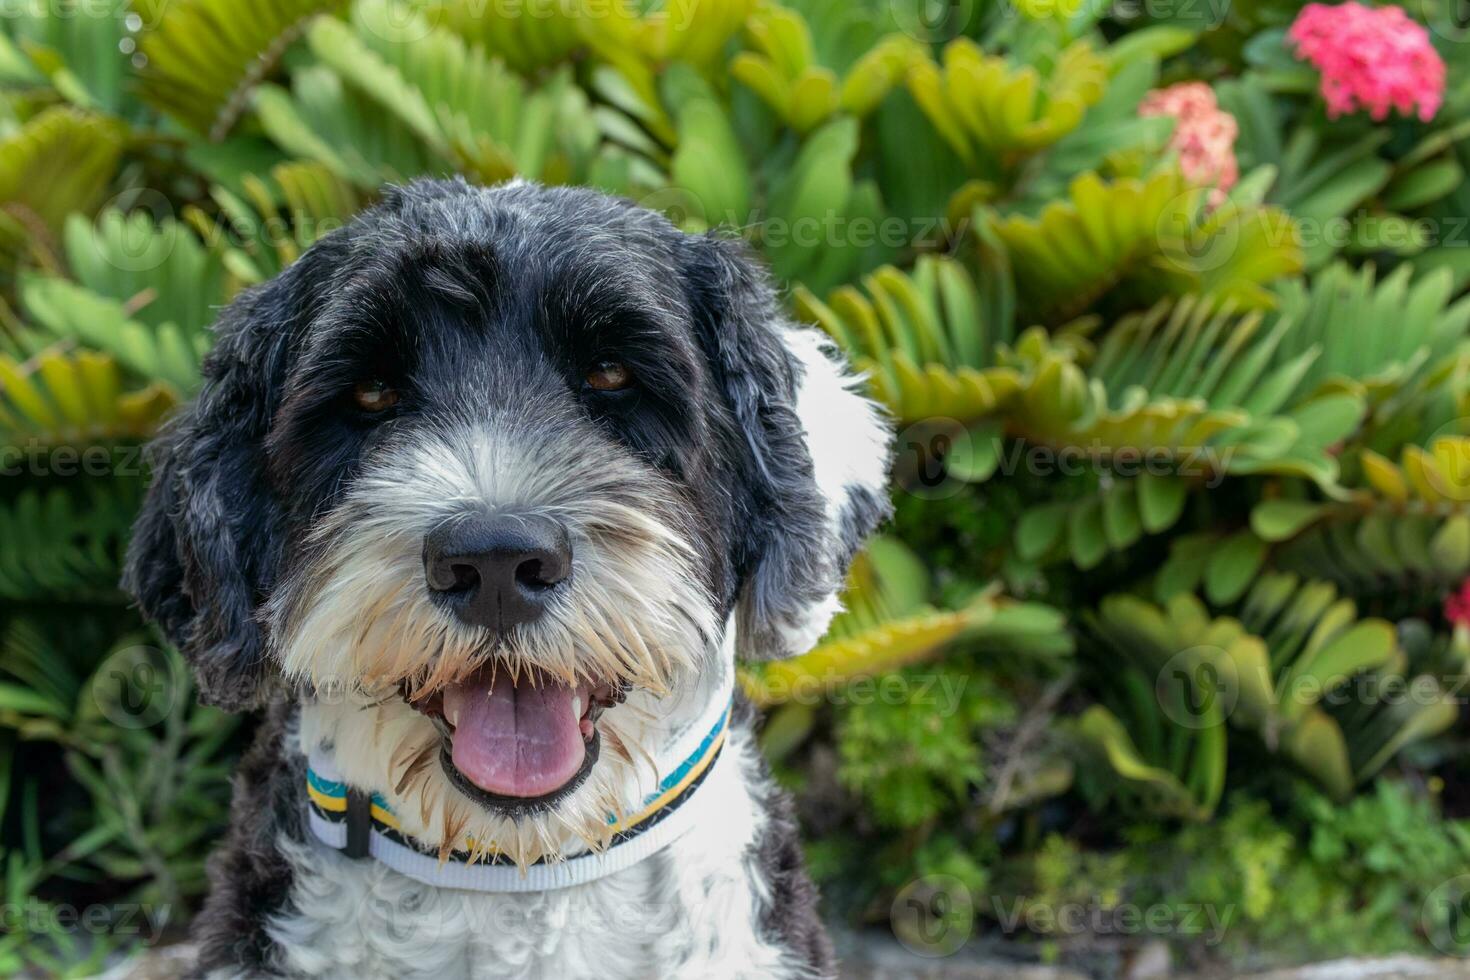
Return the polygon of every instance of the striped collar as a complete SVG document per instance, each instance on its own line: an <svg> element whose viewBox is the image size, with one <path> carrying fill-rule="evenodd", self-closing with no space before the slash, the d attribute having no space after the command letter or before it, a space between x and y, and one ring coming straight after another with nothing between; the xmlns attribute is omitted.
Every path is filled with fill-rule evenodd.
<svg viewBox="0 0 1470 980"><path fill-rule="evenodd" d="M468 852L456 850L441 862L438 852L404 833L392 806L378 792L366 793L345 784L328 751L314 750L309 755L306 776L309 826L320 841L355 858L370 856L394 870L429 885L484 892L525 892L549 890L583 884L630 867L668 845L705 817L708 801L696 792L714 770L725 741L732 703L726 690L710 707L675 738L668 756L675 764L661 771L658 786L644 798L636 813L620 819L610 813L607 819L613 835L605 848L563 859L542 859L523 869L495 852L472 861Z"/></svg>

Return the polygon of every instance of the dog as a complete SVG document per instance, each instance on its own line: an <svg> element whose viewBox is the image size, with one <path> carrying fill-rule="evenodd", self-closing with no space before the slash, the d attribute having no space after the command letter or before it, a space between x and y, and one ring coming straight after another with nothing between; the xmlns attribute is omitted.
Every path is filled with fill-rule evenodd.
<svg viewBox="0 0 1470 980"><path fill-rule="evenodd" d="M735 692L735 660L786 657L809 650L829 626L851 557L888 512L889 424L821 334L785 318L772 285L739 240L683 233L656 213L588 189L432 179L385 189L378 203L317 241L275 279L247 289L220 314L200 393L153 443L153 479L128 549L123 586L191 664L204 703L260 713L259 727L235 777L229 832L209 860L210 891L195 924L201 976L432 977L827 977L835 961L800 854L792 808L757 754L751 710Z"/></svg>

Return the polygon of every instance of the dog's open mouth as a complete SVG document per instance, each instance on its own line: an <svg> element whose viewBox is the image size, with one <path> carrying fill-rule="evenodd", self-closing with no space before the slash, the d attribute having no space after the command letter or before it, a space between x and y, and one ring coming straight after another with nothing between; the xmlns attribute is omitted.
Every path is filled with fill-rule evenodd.
<svg viewBox="0 0 1470 980"><path fill-rule="evenodd" d="M585 780L597 758L600 744L596 721L604 710L626 698L627 688L618 682L598 685L583 681L571 685L538 668L522 669L513 676L502 664L497 670L487 667L425 699L409 702L436 722L443 740L441 761L451 780L466 794L499 809L520 810L549 806L576 789Z"/></svg>

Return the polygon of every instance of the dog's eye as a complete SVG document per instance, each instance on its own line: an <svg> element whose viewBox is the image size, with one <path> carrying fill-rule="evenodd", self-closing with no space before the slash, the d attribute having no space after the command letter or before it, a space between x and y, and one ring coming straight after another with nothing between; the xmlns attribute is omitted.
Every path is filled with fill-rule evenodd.
<svg viewBox="0 0 1470 980"><path fill-rule="evenodd" d="M593 390L606 392L623 390L631 385L633 376L629 368L620 362L608 360L600 362L589 371L585 379L586 385Z"/></svg>
<svg viewBox="0 0 1470 980"><path fill-rule="evenodd" d="M353 388L353 401L357 408L365 412L374 414L386 411L395 406L399 400L399 392L378 380L359 381Z"/></svg>

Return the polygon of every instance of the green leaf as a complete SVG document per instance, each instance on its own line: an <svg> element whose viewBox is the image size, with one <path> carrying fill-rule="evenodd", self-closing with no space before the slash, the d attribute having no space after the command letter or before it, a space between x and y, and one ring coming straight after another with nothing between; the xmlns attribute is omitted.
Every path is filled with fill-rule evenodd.
<svg viewBox="0 0 1470 980"><path fill-rule="evenodd" d="M1464 171L1458 161L1451 157L1427 162L1408 172L1395 177L1386 188L1382 198L1383 206L1394 211L1404 212L1415 210L1430 204L1450 194L1464 183Z"/></svg>
<svg viewBox="0 0 1470 980"><path fill-rule="evenodd" d="M675 185L691 193L701 206L700 214L710 226L725 223L741 229L749 222L750 180L738 140L723 110L711 99L691 99L678 110L676 123L679 133L679 144L673 156L670 171Z"/></svg>
<svg viewBox="0 0 1470 980"><path fill-rule="evenodd" d="M35 692L19 685L0 683L0 712L13 712L25 715L43 715L58 718L65 718L69 713L66 706L57 704Z"/></svg>
<svg viewBox="0 0 1470 980"><path fill-rule="evenodd" d="M1204 576L1206 594L1212 603L1222 606L1233 602L1245 593L1256 577L1265 560L1268 544L1250 532L1242 532L1229 538L1208 561Z"/></svg>
<svg viewBox="0 0 1470 980"><path fill-rule="evenodd" d="M1099 564L1108 550L1103 524L1101 500L1096 497L1089 497L1074 505L1068 513L1068 547L1073 561L1081 570L1087 570Z"/></svg>
<svg viewBox="0 0 1470 980"><path fill-rule="evenodd" d="M1430 555L1435 568L1447 575L1462 574L1470 565L1470 517L1463 513L1457 513L1445 521L1430 541Z"/></svg>
<svg viewBox="0 0 1470 980"><path fill-rule="evenodd" d="M1270 542L1282 541L1295 536L1304 528L1319 519L1326 510L1324 505L1308 501L1288 500L1269 500L1256 505L1251 514L1251 528L1260 538Z"/></svg>
<svg viewBox="0 0 1470 980"><path fill-rule="evenodd" d="M1187 497L1185 484L1175 477L1146 473L1137 479L1140 514L1144 529L1150 533L1157 533L1171 527L1181 515Z"/></svg>
<svg viewBox="0 0 1470 980"><path fill-rule="evenodd" d="M1017 524L1015 542L1018 555L1024 560L1033 561L1041 557L1060 539L1068 517L1068 509L1066 504L1050 504L1030 509L1022 514Z"/></svg>
<svg viewBox="0 0 1470 980"><path fill-rule="evenodd" d="M226 136L249 105L250 90L269 75L276 62L314 16L341 7L341 0L173 0L158 4L156 26L145 35L139 48L147 61L138 74L142 95L148 101L216 142Z"/></svg>
<svg viewBox="0 0 1470 980"><path fill-rule="evenodd" d="M991 422L973 426L965 430L965 437L956 440L951 451L944 460L946 472L958 479L973 483L985 482L994 473L1001 459L1003 431L999 424Z"/></svg>

